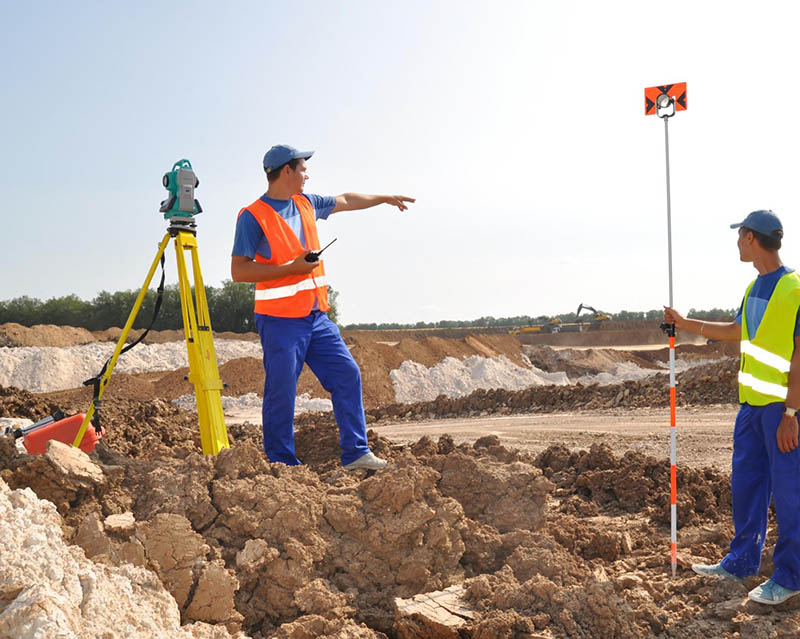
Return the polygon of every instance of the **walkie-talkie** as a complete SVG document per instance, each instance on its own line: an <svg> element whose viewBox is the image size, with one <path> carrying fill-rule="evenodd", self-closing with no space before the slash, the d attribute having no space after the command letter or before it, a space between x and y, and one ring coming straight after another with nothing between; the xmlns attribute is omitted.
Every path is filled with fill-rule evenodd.
<svg viewBox="0 0 800 639"><path fill-rule="evenodd" d="M324 247L318 251L314 251L310 252L304 257L307 262L315 262L319 260L319 255L339 238L335 238Z"/></svg>

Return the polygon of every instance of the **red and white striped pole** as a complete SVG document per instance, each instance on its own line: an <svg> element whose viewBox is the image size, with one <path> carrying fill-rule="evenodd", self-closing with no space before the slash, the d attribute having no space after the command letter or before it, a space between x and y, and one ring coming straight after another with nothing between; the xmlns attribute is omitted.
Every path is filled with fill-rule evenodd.
<svg viewBox="0 0 800 639"><path fill-rule="evenodd" d="M670 478L671 544L671 566L672 576L676 577L677 559L677 491L676 468L677 447L676 426L676 398L675 375L675 326L671 323L669 332L670 390Z"/></svg>
<svg viewBox="0 0 800 639"><path fill-rule="evenodd" d="M667 213L668 263L669 289L669 307L673 306L672 252L670 174L668 124L669 119L678 110L686 110L686 83L645 88L645 115L655 113L664 120L665 130ZM677 450L675 364L675 325L662 323L661 328L669 336L670 396L670 506L671 538L670 551L672 576L676 577L677 565L677 490L676 467Z"/></svg>

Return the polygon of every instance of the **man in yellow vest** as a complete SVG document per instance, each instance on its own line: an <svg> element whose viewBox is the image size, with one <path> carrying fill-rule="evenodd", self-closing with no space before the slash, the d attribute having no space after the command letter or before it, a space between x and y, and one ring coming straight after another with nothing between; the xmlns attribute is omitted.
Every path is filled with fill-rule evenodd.
<svg viewBox="0 0 800 639"><path fill-rule="evenodd" d="M740 407L734 430L731 483L733 516L735 531L728 554L716 565L692 565L693 570L702 575L738 581L745 577L758 574L766 532L770 498L774 503L778 527L778 538L773 555L775 567L770 579L748 593L751 600L770 605L780 604L800 592L800 455L797 412L800 407L800 329L797 322L800 305L800 275L783 266L778 253L783 235L782 223L772 211L759 210L751 213L741 223L730 225L738 230L738 245L741 261L753 263L759 275L748 287L735 322L709 322L685 318L673 309L665 306L665 321L677 327L711 339L732 341L741 340L741 360L738 378Z"/></svg>
<svg viewBox="0 0 800 639"><path fill-rule="evenodd" d="M314 253L321 250L315 221L341 211L364 209L387 203L403 211L414 199L397 195L368 195L352 193L325 197L302 192L308 176L306 162L313 154L287 145L276 145L266 153L263 163L269 188L263 196L239 211L231 263L232 279L237 282L256 282L255 319L262 343L266 376L262 410L262 424L265 451L270 461L293 465L301 464L295 454L293 421L297 382L303 366L307 364L330 394L340 435L341 463L348 470L379 470L387 463L373 454L368 447L359 368L342 339L338 328L327 316L329 305L323 261Z"/></svg>

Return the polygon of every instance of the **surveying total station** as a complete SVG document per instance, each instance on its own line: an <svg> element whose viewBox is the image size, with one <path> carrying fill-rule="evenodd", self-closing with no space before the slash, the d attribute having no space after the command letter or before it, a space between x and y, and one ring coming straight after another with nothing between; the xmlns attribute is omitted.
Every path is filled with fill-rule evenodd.
<svg viewBox="0 0 800 639"><path fill-rule="evenodd" d="M163 184L169 192L168 198L161 203L160 209L169 225L112 355L95 378L88 380L83 384L94 386L94 397L91 405L84 417L73 443L76 448L80 446L90 421L98 435L101 431L99 412L103 395L119 356L143 340L158 315L163 297L165 251L171 237L174 241L177 261L179 289L190 373L187 379L194 386L201 439L202 453L215 455L229 446L220 393L223 387L219 373L206 297L197 249L196 226L194 216L203 211L193 192L199 183L188 159L182 159L175 163L171 171L163 175ZM130 331L140 309L159 263L163 268L152 323L135 342L125 346ZM190 285L184 250L191 253L194 294Z"/></svg>

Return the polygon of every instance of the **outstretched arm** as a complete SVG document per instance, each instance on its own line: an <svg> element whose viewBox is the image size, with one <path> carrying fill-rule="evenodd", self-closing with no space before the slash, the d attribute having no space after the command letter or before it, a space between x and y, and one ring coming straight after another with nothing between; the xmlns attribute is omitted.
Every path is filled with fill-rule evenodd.
<svg viewBox="0 0 800 639"><path fill-rule="evenodd" d="M369 208L382 204L389 204L397 207L401 212L408 208L406 203L411 203L415 202L415 198L411 198L403 195L373 195L353 193L345 193L335 197L336 204L332 212L336 213L341 211L358 210Z"/></svg>
<svg viewBox="0 0 800 639"><path fill-rule="evenodd" d="M676 328L694 333L706 338L724 341L739 341L741 338L741 327L735 321L729 322L713 322L686 318L674 309L664 306L664 321L668 323L674 323Z"/></svg>

